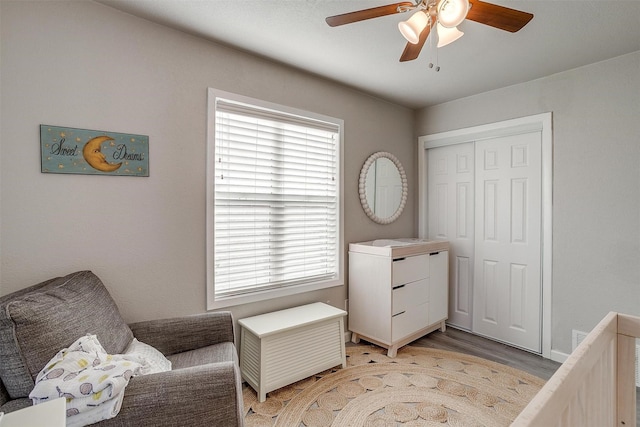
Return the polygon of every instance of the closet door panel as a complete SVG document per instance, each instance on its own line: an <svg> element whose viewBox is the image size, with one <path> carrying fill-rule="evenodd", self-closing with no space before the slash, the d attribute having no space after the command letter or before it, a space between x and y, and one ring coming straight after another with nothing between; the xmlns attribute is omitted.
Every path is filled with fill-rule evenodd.
<svg viewBox="0 0 640 427"><path fill-rule="evenodd" d="M427 162L428 200L428 239L448 240L451 244L449 254L449 317L448 324L471 331L472 323L472 311L474 231L474 144L472 142L429 149Z"/></svg>
<svg viewBox="0 0 640 427"><path fill-rule="evenodd" d="M541 257L541 136L539 132L522 134L488 139L476 142L475 201L476 205L474 306L473 332L536 352L541 352Z"/></svg>

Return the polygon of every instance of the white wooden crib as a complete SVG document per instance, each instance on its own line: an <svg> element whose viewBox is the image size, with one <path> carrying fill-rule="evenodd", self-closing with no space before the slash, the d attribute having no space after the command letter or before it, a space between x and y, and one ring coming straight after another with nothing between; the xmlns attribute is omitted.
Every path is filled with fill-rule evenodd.
<svg viewBox="0 0 640 427"><path fill-rule="evenodd" d="M511 425L519 427L527 426L546 427L556 426L571 427L606 427L613 426L636 427L635 341L640 335L640 317L632 316L611 312L595 327L549 380Z"/></svg>

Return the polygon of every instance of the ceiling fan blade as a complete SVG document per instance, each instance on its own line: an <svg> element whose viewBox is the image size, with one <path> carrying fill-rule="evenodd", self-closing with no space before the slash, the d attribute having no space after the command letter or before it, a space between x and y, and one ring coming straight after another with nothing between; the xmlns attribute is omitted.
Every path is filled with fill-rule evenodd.
<svg viewBox="0 0 640 427"><path fill-rule="evenodd" d="M409 61L416 59L419 55L429 35L432 28L435 24L435 20L431 20L429 25L426 26L420 34L418 43L414 44L408 42L400 58L400 62L404 62Z"/></svg>
<svg viewBox="0 0 640 427"><path fill-rule="evenodd" d="M522 28L532 19L534 15L530 13L520 11L502 6L484 2L480 0L470 0L471 6L466 17L467 19L510 32L517 32Z"/></svg>
<svg viewBox="0 0 640 427"><path fill-rule="evenodd" d="M326 21L329 26L333 27L356 22L369 19L400 13L399 7L410 8L416 7L412 2L401 2L400 3L396 3L348 13L327 17Z"/></svg>

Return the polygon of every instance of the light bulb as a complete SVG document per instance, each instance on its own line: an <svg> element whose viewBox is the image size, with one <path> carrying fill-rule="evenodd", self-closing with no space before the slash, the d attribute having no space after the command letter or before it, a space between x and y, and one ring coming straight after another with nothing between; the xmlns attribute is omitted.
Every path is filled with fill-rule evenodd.
<svg viewBox="0 0 640 427"><path fill-rule="evenodd" d="M448 28L456 27L458 25L465 19L469 9L469 0L440 0L437 7L439 23Z"/></svg>
<svg viewBox="0 0 640 427"><path fill-rule="evenodd" d="M425 29L428 24L429 18L427 14L422 11L418 11L410 17L407 21L403 21L398 24L398 28L401 33L409 43L416 44L418 43L421 32Z"/></svg>

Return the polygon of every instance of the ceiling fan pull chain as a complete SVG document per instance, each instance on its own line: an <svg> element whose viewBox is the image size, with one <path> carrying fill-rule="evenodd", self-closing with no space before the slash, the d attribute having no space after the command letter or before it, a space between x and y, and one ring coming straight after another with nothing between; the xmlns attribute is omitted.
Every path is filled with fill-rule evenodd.
<svg viewBox="0 0 640 427"><path fill-rule="evenodd" d="M428 35L429 47L429 58L428 69L434 69L434 64L432 60L434 50L435 50L435 71L439 73L440 69L438 58L438 50L436 45L435 49L433 40L435 36L433 31ZM437 20L436 16L430 14L428 24L430 28L436 28L437 24ZM434 19L436 22L433 22Z"/></svg>
<svg viewBox="0 0 640 427"><path fill-rule="evenodd" d="M434 68L434 65L432 61L431 62L431 57L434 51L433 44L433 32L429 37L429 51L430 61L428 65L430 69ZM435 51L435 71L438 72L440 71L439 61L438 58L438 50L436 46Z"/></svg>
<svg viewBox="0 0 640 427"><path fill-rule="evenodd" d="M436 64L435 71L438 72L440 71L439 60L438 51L437 42L435 49L436 60ZM437 24L433 27L436 27L435 35L436 34L438 38L438 42L439 42L439 39L440 35L437 31L437 25L439 24L435 23Z"/></svg>
<svg viewBox="0 0 640 427"><path fill-rule="evenodd" d="M433 33L430 33L428 38L429 42L429 61L428 66L431 70L434 66L434 65L432 61L433 49ZM431 23L435 16L431 15L429 17L429 24L430 28L436 27L435 26L435 24Z"/></svg>

